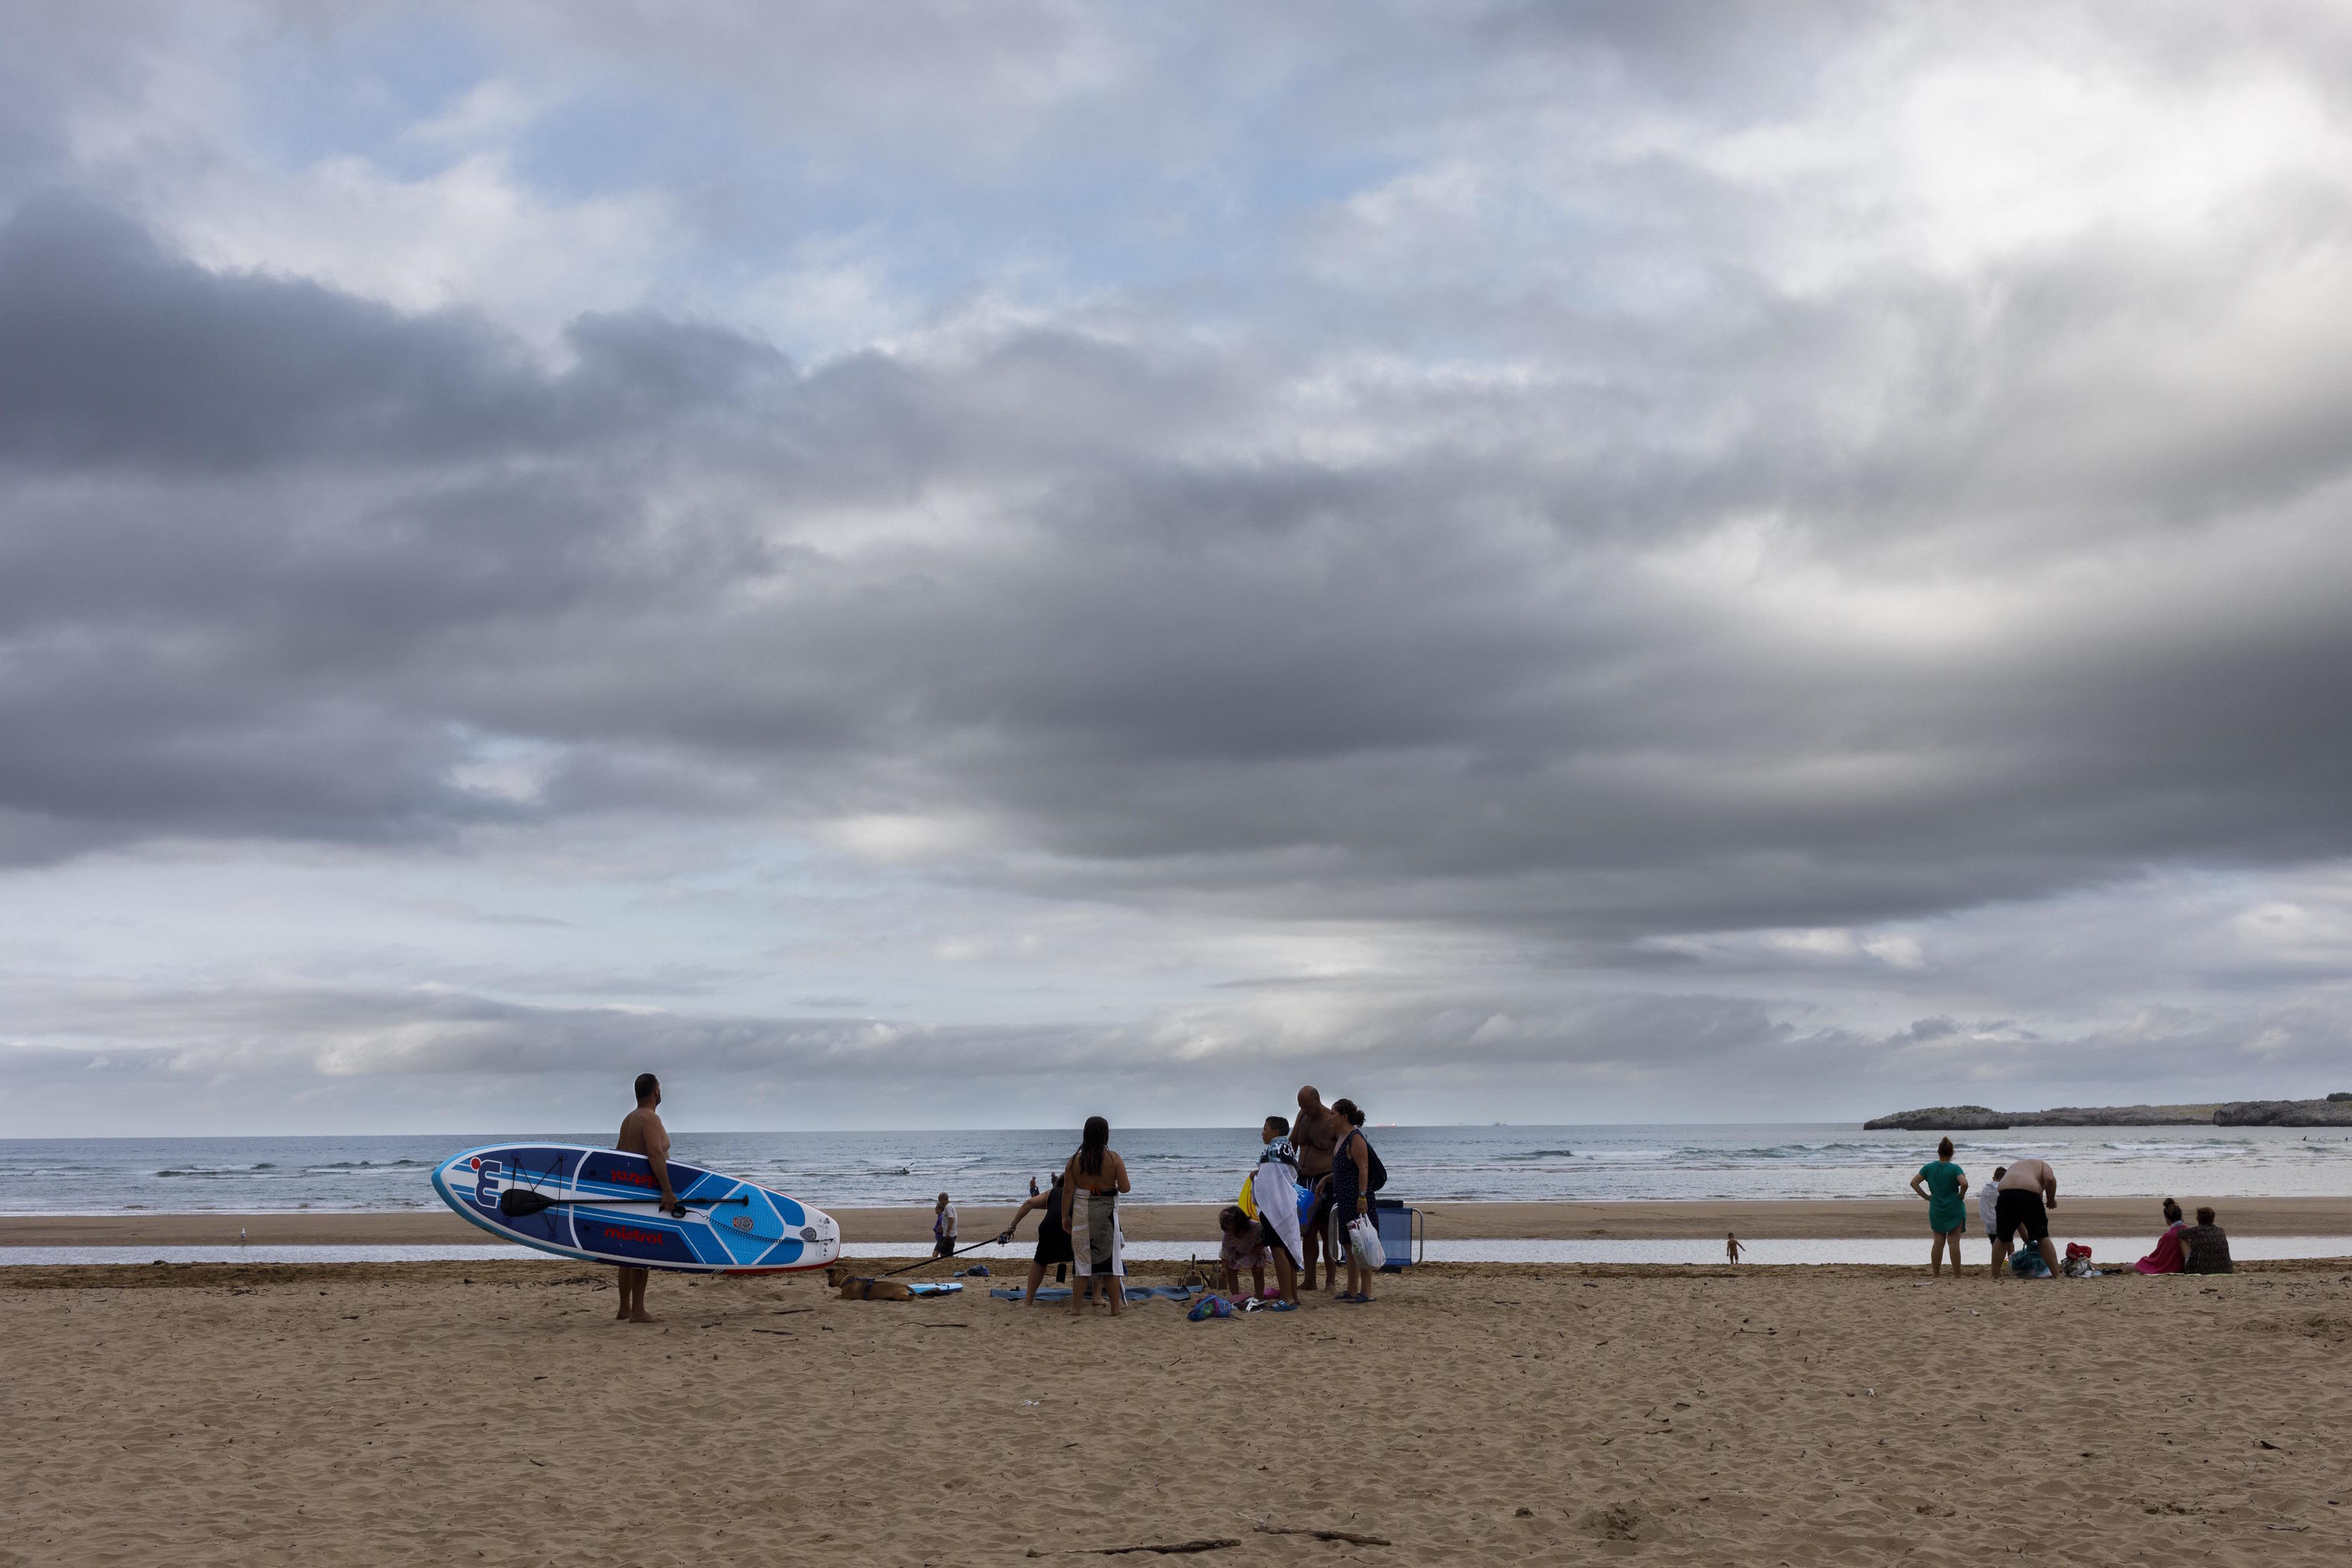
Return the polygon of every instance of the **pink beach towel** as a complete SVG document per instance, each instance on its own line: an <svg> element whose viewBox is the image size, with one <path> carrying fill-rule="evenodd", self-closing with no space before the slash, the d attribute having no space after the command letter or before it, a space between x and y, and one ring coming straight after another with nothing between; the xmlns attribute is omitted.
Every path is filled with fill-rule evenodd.
<svg viewBox="0 0 2352 1568"><path fill-rule="evenodd" d="M2176 1223L2161 1235L2151 1252L2135 1264L2136 1270L2145 1275L2183 1272L2184 1259L2180 1237L2185 1224Z"/></svg>

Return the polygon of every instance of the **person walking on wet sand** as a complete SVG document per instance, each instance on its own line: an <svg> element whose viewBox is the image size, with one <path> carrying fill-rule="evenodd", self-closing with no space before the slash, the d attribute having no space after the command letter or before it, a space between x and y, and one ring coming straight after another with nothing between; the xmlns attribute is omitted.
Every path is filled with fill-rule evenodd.
<svg viewBox="0 0 2352 1568"><path fill-rule="evenodd" d="M1909 1183L1915 1194L1928 1201L1931 1235L1931 1278L1941 1276L1943 1258L1948 1249L1955 1279L1959 1277L1961 1267L1959 1239L1967 1222L1967 1175L1962 1167L1953 1162L1954 1145L1948 1136L1939 1141L1937 1160L1922 1166Z"/></svg>
<svg viewBox="0 0 2352 1568"><path fill-rule="evenodd" d="M2002 1276L2019 1230L2024 1231L2027 1245L2038 1248L2053 1278L2059 1275L2059 1260L2049 1233L2048 1209L2056 1206L2058 1196L2055 1172L2044 1160L2030 1157L2011 1163L1999 1180L1991 1275L1997 1283Z"/></svg>
<svg viewBox="0 0 2352 1568"><path fill-rule="evenodd" d="M625 1118L614 1147L620 1152L645 1157L660 1194L661 1212L683 1216L685 1210L671 1187L667 1163L671 1142L657 1111L661 1098L659 1081L653 1073L643 1073L635 1080L635 1108ZM646 1324L659 1321L646 1313L644 1299L651 1270L642 1268L622 1267L617 1269L620 1299L616 1320Z"/></svg>
<svg viewBox="0 0 2352 1568"><path fill-rule="evenodd" d="M1727 1259L1728 1264L1735 1266L1740 1263L1740 1256L1744 1248L1734 1233L1727 1232Z"/></svg>
<svg viewBox="0 0 2352 1568"><path fill-rule="evenodd" d="M943 1192L938 1194L933 1228L935 1247L934 1258L946 1258L955 1254L958 1237L958 1214L949 1194Z"/></svg>

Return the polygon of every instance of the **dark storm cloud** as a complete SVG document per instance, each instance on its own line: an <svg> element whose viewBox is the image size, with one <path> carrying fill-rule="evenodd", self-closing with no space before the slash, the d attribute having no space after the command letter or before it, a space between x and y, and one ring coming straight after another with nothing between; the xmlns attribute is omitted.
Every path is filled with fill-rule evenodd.
<svg viewBox="0 0 2352 1568"><path fill-rule="evenodd" d="M1655 930L1845 923L2100 882L2167 859L2292 860L2352 849L2352 631L2342 533L2296 522L2352 458L2338 361L2308 365L2309 411L2292 430L2213 428L2211 399L2098 383L2072 352L2105 339L2131 289L2093 300L2062 263L1992 324L1990 364L1897 361L1888 395L1923 414L1836 451L1759 333L1812 371L1866 362L1853 328L1790 301L1717 340L1659 327L1658 347L1714 376L1695 405L1741 411L1717 442L1665 441L1601 395L1537 388L1375 393L1339 415L1405 432L1475 414L1457 438L1412 437L1322 458L1259 445L1281 368L1257 353L1033 328L932 356L855 355L804 372L740 334L646 314L582 319L552 367L478 317L405 314L302 280L201 269L86 202L39 199L0 228L0 851L30 861L160 834L399 842L588 809L748 813L805 822L873 812L979 814L988 826L960 874L1056 891L1198 900L1269 913L1433 918L1624 942ZM1940 646L1871 640L1676 589L1659 558L1745 515L1801 513L1822 572L1868 584L1949 571L1987 589L2053 566L2082 536L2139 538L2160 567L2137 582L2095 584L2003 639ZM2125 451L2073 455L2042 437L2053 489L2036 501L2023 473L2059 363L2067 404L2139 405ZM2231 581L2200 581L2192 549L2228 526L2246 530ZM532 790L484 789L467 767L520 752L538 770ZM1652 367L1611 362L1617 396L1666 394ZM1953 421L1924 413L1955 384L1973 394ZM1935 301L1872 307L1931 323Z"/></svg>
<svg viewBox="0 0 2352 1568"><path fill-rule="evenodd" d="M854 1018L681 1013L656 1008L520 1004L458 989L286 987L257 983L225 991L82 987L47 996L22 991L0 1054L0 1082L28 1097L99 1085L123 1105L246 1106L255 1095L307 1105L359 1104L395 1081L438 1084L434 1103L481 1124L560 1113L603 1117L618 1086L651 1063L698 1121L767 1115L815 1126L847 1110L929 1120L985 1112L1047 1125L1108 1107L1121 1121L1255 1111L1299 1080L1342 1084L1375 1114L1400 1104L1461 1111L1498 1103L1538 1113L1568 1105L1622 1111L1665 1097L1699 1114L1806 1121L1885 1110L1934 1092L2000 1100L2003 1086L2027 1082L2087 1103L2137 1092L2190 1100L2245 1071L2307 1094L2336 1079L2350 1035L2340 1016L2306 1003L2228 1010L2148 1008L2120 1023L2043 1034L2009 1023L1931 1017L1882 1035L1832 1023L1792 1022L1752 999L1719 994L1574 997L1557 988L1485 995L1458 984L1441 996L1331 988L1339 1026L1299 1030L1252 1012L1209 1009L1118 1025L1046 1020L1017 1025L935 1026Z"/></svg>

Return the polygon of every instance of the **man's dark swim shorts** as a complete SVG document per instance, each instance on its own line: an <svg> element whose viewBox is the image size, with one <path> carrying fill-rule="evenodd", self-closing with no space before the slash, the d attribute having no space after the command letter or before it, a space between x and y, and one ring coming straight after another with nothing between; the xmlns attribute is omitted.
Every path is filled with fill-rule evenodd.
<svg viewBox="0 0 2352 1568"><path fill-rule="evenodd" d="M2050 1229L2043 1196L2038 1190L2002 1189L1998 1192L1996 1212L1996 1232L1999 1238L2011 1238L2021 1226L2024 1228L2028 1244L2037 1245L2048 1237Z"/></svg>

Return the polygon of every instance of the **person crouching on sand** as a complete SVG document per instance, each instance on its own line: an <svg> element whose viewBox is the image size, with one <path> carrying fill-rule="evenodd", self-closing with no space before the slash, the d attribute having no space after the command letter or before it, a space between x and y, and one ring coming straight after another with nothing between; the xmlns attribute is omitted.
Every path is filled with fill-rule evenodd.
<svg viewBox="0 0 2352 1568"><path fill-rule="evenodd" d="M1264 1297L1265 1270L1272 1266L1272 1251L1260 1236L1258 1224L1235 1204L1220 1210L1219 1221L1222 1238L1220 1257L1220 1287L1229 1297L1240 1294L1240 1275L1244 1268L1251 1274L1251 1298Z"/></svg>
<svg viewBox="0 0 2352 1568"><path fill-rule="evenodd" d="M1931 1278L1940 1276L1944 1256L1948 1249L1956 1279L1960 1274L1959 1237L1965 1226L1967 1190L1965 1170L1953 1162L1954 1145L1948 1136L1938 1142L1937 1160L1922 1166L1909 1183L1915 1194L1928 1201L1931 1235Z"/></svg>

